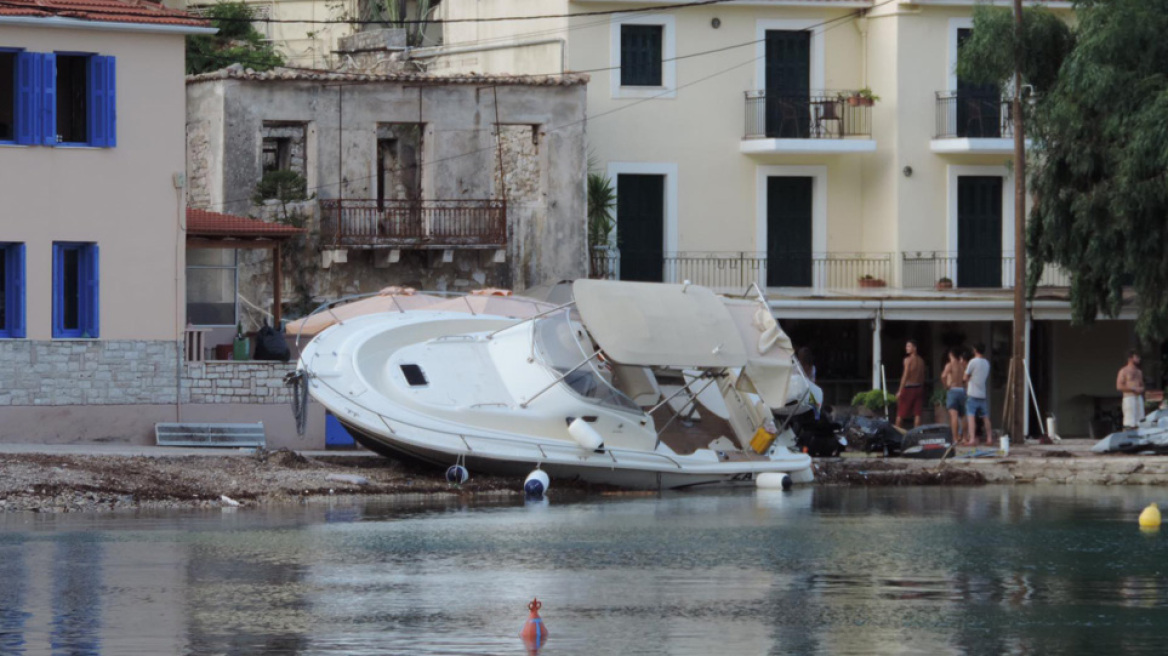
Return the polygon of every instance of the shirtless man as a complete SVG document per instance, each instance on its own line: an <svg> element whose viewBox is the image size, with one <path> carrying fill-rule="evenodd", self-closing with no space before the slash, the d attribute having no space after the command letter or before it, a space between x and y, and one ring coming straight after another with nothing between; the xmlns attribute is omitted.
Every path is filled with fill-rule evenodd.
<svg viewBox="0 0 1168 656"><path fill-rule="evenodd" d="M948 360L941 377L946 394L945 403L949 415L951 433L954 444L959 444L963 442L960 438L964 432L962 420L965 414L965 400L966 396L963 379L966 366L964 351L961 347L952 347L949 351Z"/></svg>
<svg viewBox="0 0 1168 656"><path fill-rule="evenodd" d="M1123 421L1124 430L1135 430L1144 417L1144 395L1145 388L1143 375L1140 366L1141 360L1137 350L1131 350L1126 365L1118 371L1116 387L1123 395L1122 403Z"/></svg>
<svg viewBox="0 0 1168 656"><path fill-rule="evenodd" d="M907 355L904 361L904 366L899 389L897 395L897 428L901 428L905 419L912 416L914 420L914 427L921 425L921 416L924 399L925 362L918 354L917 342L911 339L906 342L905 350Z"/></svg>

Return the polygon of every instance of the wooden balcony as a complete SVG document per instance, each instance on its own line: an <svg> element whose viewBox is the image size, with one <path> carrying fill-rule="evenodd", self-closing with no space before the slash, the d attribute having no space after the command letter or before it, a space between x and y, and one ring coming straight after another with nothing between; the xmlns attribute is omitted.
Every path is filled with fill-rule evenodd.
<svg viewBox="0 0 1168 656"><path fill-rule="evenodd" d="M327 248L503 248L507 241L506 202L501 200L415 200L334 199L320 201L321 245Z"/></svg>

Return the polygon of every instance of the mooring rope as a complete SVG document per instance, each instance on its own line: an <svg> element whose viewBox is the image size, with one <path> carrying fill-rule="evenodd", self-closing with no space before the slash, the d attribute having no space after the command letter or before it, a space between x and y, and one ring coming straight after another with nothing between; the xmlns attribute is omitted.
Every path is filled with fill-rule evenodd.
<svg viewBox="0 0 1168 656"><path fill-rule="evenodd" d="M306 430L308 401L309 390L308 385L308 377L306 372L297 370L286 375L284 381L285 385L292 387L291 404L295 419L297 434L303 436Z"/></svg>

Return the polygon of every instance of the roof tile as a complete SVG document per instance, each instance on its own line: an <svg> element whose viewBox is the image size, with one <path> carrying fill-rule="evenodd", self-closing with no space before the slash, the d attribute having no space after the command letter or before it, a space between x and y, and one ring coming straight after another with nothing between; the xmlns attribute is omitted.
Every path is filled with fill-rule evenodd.
<svg viewBox="0 0 1168 656"><path fill-rule="evenodd" d="M207 211L199 209L188 208L186 212L187 220L187 235L195 237L273 238L285 238L304 233L305 229L283 224L267 222L252 218Z"/></svg>
<svg viewBox="0 0 1168 656"><path fill-rule="evenodd" d="M0 10L0 15L40 17L56 17L101 22L179 25L199 27L210 26L210 21L180 10L168 8L149 0L3 0Z"/></svg>

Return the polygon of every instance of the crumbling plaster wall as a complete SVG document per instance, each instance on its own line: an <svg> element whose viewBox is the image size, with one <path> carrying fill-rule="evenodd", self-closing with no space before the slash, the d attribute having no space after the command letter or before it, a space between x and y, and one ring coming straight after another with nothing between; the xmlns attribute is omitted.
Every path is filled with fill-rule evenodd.
<svg viewBox="0 0 1168 656"><path fill-rule="evenodd" d="M190 81L187 94L200 115L188 115L189 125L221 125L220 149L197 147L203 128L189 129L192 158L206 157L212 161L192 161L187 169L209 179L210 208L230 213L260 216L250 200L261 174L263 124L276 121L306 125L306 176L309 192L321 199L376 197L378 125L423 122L421 188L426 199L499 199L498 170L501 147L509 201L507 260L496 264L487 252L457 249L451 262L443 262L439 252L403 250L399 262L386 263L386 251L349 250L347 261L315 273L314 295L323 299L400 284L429 289L468 290L486 286L507 286L519 289L554 280L586 275L585 171L585 85L549 86L380 82L363 84L293 80L230 80ZM249 300L265 308L271 305L271 261L268 251L241 252L240 291ZM505 124L497 140L495 123Z"/></svg>

